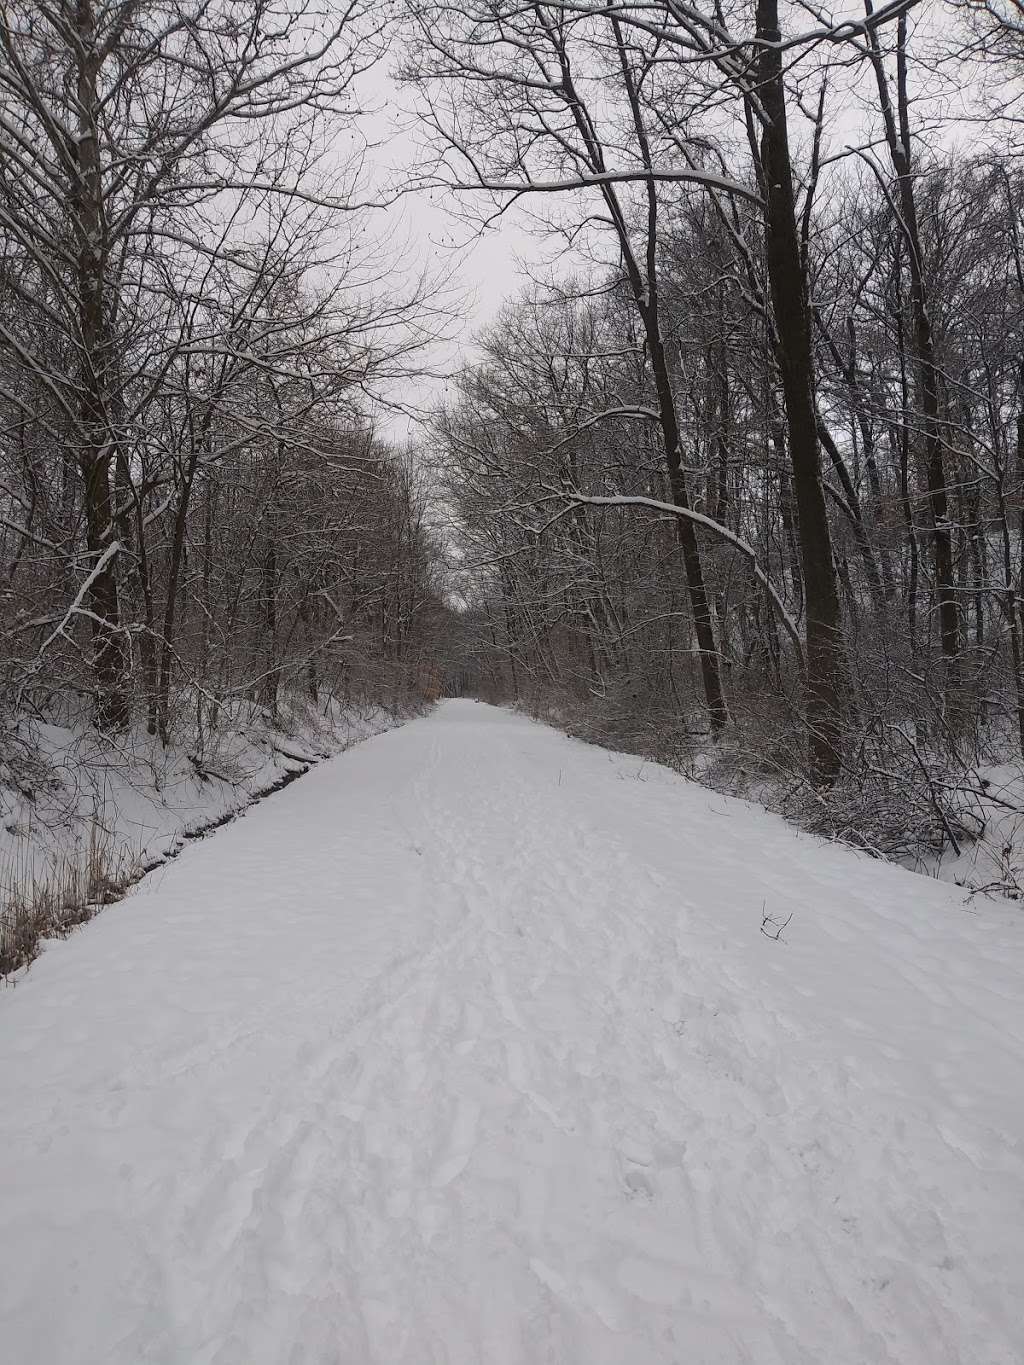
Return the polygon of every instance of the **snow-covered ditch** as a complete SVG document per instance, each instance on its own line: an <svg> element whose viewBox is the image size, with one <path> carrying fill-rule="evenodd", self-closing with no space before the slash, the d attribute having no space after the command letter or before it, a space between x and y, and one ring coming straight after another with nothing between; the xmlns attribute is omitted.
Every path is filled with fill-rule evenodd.
<svg viewBox="0 0 1024 1365"><path fill-rule="evenodd" d="M181 734L166 748L140 726L117 738L103 738L89 727L24 722L0 745L0 971L16 970L35 955L39 930L43 938L58 935L91 917L100 906L121 898L144 875L176 855L188 840L204 835L306 772L313 764L400 723L408 713L370 703L342 705L331 698L319 708L293 698L274 721L255 707L222 708L217 731Z"/></svg>

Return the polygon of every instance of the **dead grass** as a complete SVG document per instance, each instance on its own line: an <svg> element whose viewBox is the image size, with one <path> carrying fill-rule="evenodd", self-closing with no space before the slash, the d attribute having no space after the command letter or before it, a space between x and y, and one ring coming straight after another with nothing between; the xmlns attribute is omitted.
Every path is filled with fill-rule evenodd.
<svg viewBox="0 0 1024 1365"><path fill-rule="evenodd" d="M0 979L33 962L44 938L65 937L73 928L90 920L101 907L121 899L143 872L138 852L126 844L119 844L98 823L91 824L87 846L73 855L56 856L41 864L37 853L27 846L16 851L0 865Z"/></svg>

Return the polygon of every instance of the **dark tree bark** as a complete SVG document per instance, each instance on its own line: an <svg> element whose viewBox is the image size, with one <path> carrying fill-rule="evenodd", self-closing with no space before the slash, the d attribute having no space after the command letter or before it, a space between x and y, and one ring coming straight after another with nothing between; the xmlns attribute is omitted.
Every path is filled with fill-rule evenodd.
<svg viewBox="0 0 1024 1365"><path fill-rule="evenodd" d="M629 283L644 330L655 387L664 454L673 503L685 512L693 507L681 455L681 434L660 318L657 251L658 191L652 178L646 184L647 214L644 267L642 271L632 249L631 237L612 187L605 187L605 197L616 225ZM676 533L682 554L699 653L704 691L712 731L717 734L728 724L729 714L721 679L721 663L716 641L699 543L693 523L683 516L676 519ZM615 19L611 20L623 78L639 149L646 170L653 171L653 164L635 80L621 27Z"/></svg>
<svg viewBox="0 0 1024 1365"><path fill-rule="evenodd" d="M93 0L78 0L76 15L77 96L79 119L73 222L76 240L78 321L80 336L79 462L83 481L87 548L97 563L108 549L115 533L114 507L110 484L116 437L110 421L108 385L114 356L105 295L105 230L97 119L100 57ZM92 580L87 596L93 635L93 667L97 698L95 721L100 730L116 730L124 727L130 718L127 685L130 657L120 619L117 558L114 554Z"/></svg>
<svg viewBox="0 0 1024 1365"><path fill-rule="evenodd" d="M939 376L923 262L923 252L914 187L907 79L906 14L898 19L896 105L894 109L876 28L869 31L869 48L879 96L885 134L898 189L899 226L905 240L910 278L910 303L919 393L924 429L924 468L932 526L935 573L935 594L939 620L942 651L947 660L955 660L961 649L961 628L954 574L954 563L940 413ZM864 0L869 16L872 12L871 0ZM958 681L954 674L948 681L955 688Z"/></svg>
<svg viewBox="0 0 1024 1365"><path fill-rule="evenodd" d="M777 0L758 0L756 20L759 47L757 97L762 108L761 161L766 198L765 235L768 272L779 345L778 352L798 520L806 607L807 659L807 713L811 736L811 772L818 782L832 782L840 769L843 723L849 704L849 679L833 559L832 541L821 478L811 338L811 316L802 259L788 133Z"/></svg>

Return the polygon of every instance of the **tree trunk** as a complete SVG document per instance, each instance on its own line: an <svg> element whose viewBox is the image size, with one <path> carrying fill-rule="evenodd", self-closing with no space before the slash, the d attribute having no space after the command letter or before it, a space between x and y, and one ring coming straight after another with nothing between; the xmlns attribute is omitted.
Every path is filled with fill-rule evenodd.
<svg viewBox="0 0 1024 1365"><path fill-rule="evenodd" d="M777 0L757 0L757 35L759 43L757 96L764 112L761 152L766 197L765 232L768 272L779 343L779 357L798 519L806 608L807 658L807 713L810 732L810 763L813 779L824 784L833 781L840 769L843 718L849 704L849 683L828 518L822 486L813 381L810 312L801 254L788 133Z"/></svg>
<svg viewBox="0 0 1024 1365"><path fill-rule="evenodd" d="M694 524L687 517L677 517L676 532L682 553L700 659L702 679L712 731L719 732L728 724L729 716L722 686L720 660L716 643L701 555ZM658 398L660 422L673 502L683 510L691 510L689 492L680 454L680 439L668 367L657 318L656 304L650 303L642 311L647 329L648 345ZM652 325L647 325L653 308Z"/></svg>
<svg viewBox="0 0 1024 1365"><path fill-rule="evenodd" d="M907 78L906 13L898 19L897 64L897 104L893 109L876 30L870 30L870 49L888 145L899 194L899 226L906 243L911 286L910 300L920 405L924 422L924 468L932 525L935 573L935 594L939 620L942 652L947 661L955 660L960 651L961 631L956 589L940 414L939 375L935 352L930 310L923 270L923 251L914 189ZM951 689L957 688L958 680L954 669L947 678Z"/></svg>
<svg viewBox="0 0 1024 1365"><path fill-rule="evenodd" d="M634 301L643 324L657 397L659 420L673 503L685 511L692 510L682 459L680 429L659 317L658 268L658 203L656 183L649 179L646 186L647 207L644 272L640 267L633 250L630 232L618 201L609 185L603 192L617 233ZM728 724L729 714L722 685L721 670L699 544L694 523L684 516L676 519L676 534L682 553L700 659L702 679L712 733L718 733ZM620 24L612 17L611 23L639 150L646 169L652 170L653 162L638 91ZM603 167L603 156L597 163Z"/></svg>
<svg viewBox="0 0 1024 1365"><path fill-rule="evenodd" d="M87 548L97 562L110 545L114 532L110 474L116 435L111 428L107 390L110 378L112 351L104 293L105 275L104 222L97 120L99 59L92 0L78 0L76 13L79 126L73 218L76 238L78 319L81 345L80 355L79 462L83 479ZM127 681L130 660L120 619L117 558L114 554L91 582L86 601L92 616L93 647L92 664L97 697L95 720L100 730L121 730L129 720Z"/></svg>

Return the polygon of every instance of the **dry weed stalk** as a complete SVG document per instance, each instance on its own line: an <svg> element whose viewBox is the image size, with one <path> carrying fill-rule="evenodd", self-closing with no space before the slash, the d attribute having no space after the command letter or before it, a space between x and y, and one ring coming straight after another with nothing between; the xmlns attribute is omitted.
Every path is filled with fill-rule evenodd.
<svg viewBox="0 0 1024 1365"><path fill-rule="evenodd" d="M8 975L31 962L37 956L42 938L66 936L74 927L91 919L98 909L122 898L142 873L139 852L127 844L117 843L98 821L93 821L85 848L72 854L57 854L41 867L38 852L26 844L19 844L0 866L0 978Z"/></svg>

